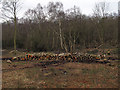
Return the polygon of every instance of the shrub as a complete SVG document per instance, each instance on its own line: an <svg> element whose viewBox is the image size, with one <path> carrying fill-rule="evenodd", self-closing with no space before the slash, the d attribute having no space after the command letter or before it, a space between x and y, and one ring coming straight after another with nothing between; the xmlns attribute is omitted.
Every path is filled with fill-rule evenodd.
<svg viewBox="0 0 120 90"><path fill-rule="evenodd" d="M89 51L86 52L89 54L94 54L98 53L98 50L96 48L95 50Z"/></svg>

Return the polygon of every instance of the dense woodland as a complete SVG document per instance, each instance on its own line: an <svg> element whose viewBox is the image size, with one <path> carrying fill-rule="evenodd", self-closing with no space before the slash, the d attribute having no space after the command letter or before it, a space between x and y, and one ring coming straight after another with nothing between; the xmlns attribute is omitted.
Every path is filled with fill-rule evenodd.
<svg viewBox="0 0 120 90"><path fill-rule="evenodd" d="M117 42L118 36L118 17L117 13L109 13L109 15L105 9L105 4L99 5L101 4L96 4L92 16L89 16L82 14L79 7L75 6L74 7L67 10L64 10L64 5L60 2L49 2L47 6L41 6L41 4L38 4L34 9L30 9L26 11L23 17L24 18L17 19L17 32L16 41L17 49L27 49L33 51L58 51L73 52L79 50L83 48L95 48L105 44L106 45L110 45L115 47L119 43ZM12 20L3 23L2 26L2 48L5 49L13 49L14 43L14 24Z"/></svg>

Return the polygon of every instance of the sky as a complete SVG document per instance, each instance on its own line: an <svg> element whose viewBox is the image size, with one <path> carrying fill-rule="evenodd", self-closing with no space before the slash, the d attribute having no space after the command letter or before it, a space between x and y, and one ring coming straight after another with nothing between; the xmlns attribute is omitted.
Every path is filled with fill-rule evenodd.
<svg viewBox="0 0 120 90"><path fill-rule="evenodd" d="M74 5L78 6L80 9L82 14L91 15L93 14L93 10L95 6L96 3L102 2L106 2L110 5L109 6L108 12L116 12L117 14L118 10L118 1L120 1L120 0L21 0L19 1L23 4L21 6L22 8L18 14L19 19L20 18L23 17L23 16L26 10L27 12L28 9L32 9L36 7L39 2L42 6L47 5L49 4L47 3L52 1L53 2L58 2L56 1L61 2L62 2L64 7L64 10L70 9L70 8L74 7Z"/></svg>

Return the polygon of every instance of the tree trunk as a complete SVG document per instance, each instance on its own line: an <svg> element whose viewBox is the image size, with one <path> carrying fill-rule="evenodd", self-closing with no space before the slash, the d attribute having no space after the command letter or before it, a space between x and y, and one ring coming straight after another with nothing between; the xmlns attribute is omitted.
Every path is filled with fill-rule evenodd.
<svg viewBox="0 0 120 90"><path fill-rule="evenodd" d="M16 17L15 15L14 23L15 27L14 25L14 44L15 56L16 54L16 36L17 26L17 22Z"/></svg>
<svg viewBox="0 0 120 90"><path fill-rule="evenodd" d="M59 29L60 37L60 41L61 49L63 49L63 45L62 32L61 25L61 21L59 19Z"/></svg>
<svg viewBox="0 0 120 90"><path fill-rule="evenodd" d="M75 38L75 34L74 36L73 47L73 51L75 51L76 45L75 46L76 41Z"/></svg>
<svg viewBox="0 0 120 90"><path fill-rule="evenodd" d="M66 53L68 53L67 45L66 44L64 39L64 48Z"/></svg>
<svg viewBox="0 0 120 90"><path fill-rule="evenodd" d="M53 39L52 48L54 48L54 42L55 44L54 35L54 31L53 33Z"/></svg>

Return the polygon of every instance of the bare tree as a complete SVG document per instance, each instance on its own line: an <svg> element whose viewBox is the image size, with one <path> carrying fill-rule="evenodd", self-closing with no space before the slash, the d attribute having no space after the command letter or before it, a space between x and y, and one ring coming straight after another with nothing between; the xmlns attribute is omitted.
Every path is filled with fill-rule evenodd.
<svg viewBox="0 0 120 90"><path fill-rule="evenodd" d="M21 4L19 0L4 0L2 3L2 8L1 12L2 10L2 14L1 18L4 20L10 20L14 21L14 45L15 55L16 53L16 38L17 24L17 15L18 11L22 8L20 6Z"/></svg>
<svg viewBox="0 0 120 90"><path fill-rule="evenodd" d="M81 16L80 8L79 8L75 6L73 8L66 10L66 13L68 17L67 17L69 22L68 23L69 27L68 25L69 29L68 30L69 35L68 38L70 51L72 54L75 50L76 46L76 40L78 39L79 35L79 30L78 26L80 26L80 24L78 24L78 22Z"/></svg>
<svg viewBox="0 0 120 90"><path fill-rule="evenodd" d="M95 5L95 9L93 10L96 21L97 22L92 22L94 23L96 28L98 32L99 38L102 46L104 43L104 29L105 25L104 27L105 24L104 23L106 18L108 14L107 12L108 10L108 3L104 2L101 2Z"/></svg>
<svg viewBox="0 0 120 90"><path fill-rule="evenodd" d="M59 30L58 32L54 30L53 33L54 31L56 35L57 34L59 36L60 42L60 44L62 51L64 48L67 53L67 50L65 42L63 41L66 41L62 39L64 38L62 28L62 23L61 19L64 17L63 4L60 2L52 3L54 2L49 2L47 9L48 7L48 14L51 22L52 21L53 22L58 21L58 24L59 28L58 26ZM53 40L54 40L54 39L53 38Z"/></svg>
<svg viewBox="0 0 120 90"><path fill-rule="evenodd" d="M95 4L95 9L93 11L95 16L98 17L102 17L100 18L107 16L108 12L107 14L108 10L109 4L105 2L102 2Z"/></svg>

